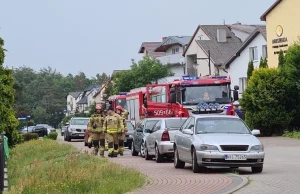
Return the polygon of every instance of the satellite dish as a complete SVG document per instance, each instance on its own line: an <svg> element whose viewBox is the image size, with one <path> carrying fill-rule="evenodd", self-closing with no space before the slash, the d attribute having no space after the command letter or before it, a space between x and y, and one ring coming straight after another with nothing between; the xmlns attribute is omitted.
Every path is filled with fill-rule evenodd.
<svg viewBox="0 0 300 194"><path fill-rule="evenodd" d="M185 65L186 63L185 57L182 57L179 61L179 62L181 65Z"/></svg>

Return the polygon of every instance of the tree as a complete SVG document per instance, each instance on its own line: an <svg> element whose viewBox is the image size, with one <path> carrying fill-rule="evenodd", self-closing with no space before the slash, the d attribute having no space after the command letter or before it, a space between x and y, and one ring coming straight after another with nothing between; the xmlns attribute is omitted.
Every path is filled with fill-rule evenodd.
<svg viewBox="0 0 300 194"><path fill-rule="evenodd" d="M261 130L263 135L268 136L275 134L281 135L290 123L294 115L294 111L289 106L290 102L286 95L288 88L288 83L284 77L280 76L280 71L276 69L261 68L254 71L251 78L248 83L246 90L243 93L243 97L240 101L241 105L246 111L246 121L248 125L252 128L256 128Z"/></svg>
<svg viewBox="0 0 300 194"><path fill-rule="evenodd" d="M252 75L253 70L254 72L254 66L253 61L251 61L248 63L247 76L247 80L251 80L250 79Z"/></svg>
<svg viewBox="0 0 300 194"><path fill-rule="evenodd" d="M118 72L114 78L114 84L115 82L114 89L115 87L114 93L116 94L120 92L127 92L132 89L145 86L145 85L164 77L173 75L173 74L170 70L170 69L169 65L162 65L159 60L150 58L149 56L144 56L142 60L140 60L137 64L133 59L132 62L131 69L126 71Z"/></svg>
<svg viewBox="0 0 300 194"><path fill-rule="evenodd" d="M262 56L260 60L259 68L268 68L267 59L263 59Z"/></svg>
<svg viewBox="0 0 300 194"><path fill-rule="evenodd" d="M278 56L278 67L281 68L283 67L285 62L284 53L281 49Z"/></svg>
<svg viewBox="0 0 300 194"><path fill-rule="evenodd" d="M0 110L1 114L0 119L0 132L1 134L4 130L9 138L9 142L10 146L14 146L17 142L12 140L16 140L18 135L16 131L18 125L18 121L16 117L15 118L15 113L13 109L14 103L14 97L15 91L13 87L14 86L13 71L3 67L5 56L4 42L2 38L0 38Z"/></svg>
<svg viewBox="0 0 300 194"><path fill-rule="evenodd" d="M88 87L91 83L91 82L86 76L84 72L79 72L79 74L74 77L74 82L75 88L73 89L78 90L83 90Z"/></svg>
<svg viewBox="0 0 300 194"><path fill-rule="evenodd" d="M37 107L32 111L32 115L34 119L35 122L41 124L48 123L50 116L47 112L45 108L39 106Z"/></svg>

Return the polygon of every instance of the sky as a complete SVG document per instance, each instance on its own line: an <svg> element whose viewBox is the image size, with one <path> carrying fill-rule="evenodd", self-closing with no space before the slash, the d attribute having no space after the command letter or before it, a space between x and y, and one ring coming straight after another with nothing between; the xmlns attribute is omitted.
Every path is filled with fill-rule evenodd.
<svg viewBox="0 0 300 194"><path fill-rule="evenodd" d="M190 0L114 0L109 1L93 0L18 0L1 0L0 25L0 36L5 40L6 55L5 66L16 68L25 65L37 70L50 66L65 75L69 73L76 74L82 70L89 78L103 72L110 74L115 70L130 69L131 59L139 60L143 57L138 52L142 42L161 41L162 37L169 36L192 36L198 25L203 24L223 24L224 20L226 24L232 24L238 22L245 24L265 24L260 21L260 17L276 0Z"/></svg>

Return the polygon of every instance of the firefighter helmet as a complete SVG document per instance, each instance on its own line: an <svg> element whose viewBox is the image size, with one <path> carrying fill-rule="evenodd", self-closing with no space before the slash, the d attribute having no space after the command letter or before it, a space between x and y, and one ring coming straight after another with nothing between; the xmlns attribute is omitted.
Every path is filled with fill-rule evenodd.
<svg viewBox="0 0 300 194"><path fill-rule="evenodd" d="M102 105L100 104L96 104L96 110L101 110L102 109Z"/></svg>
<svg viewBox="0 0 300 194"><path fill-rule="evenodd" d="M122 106L118 105L116 108L116 110L118 110L123 111L123 110Z"/></svg>

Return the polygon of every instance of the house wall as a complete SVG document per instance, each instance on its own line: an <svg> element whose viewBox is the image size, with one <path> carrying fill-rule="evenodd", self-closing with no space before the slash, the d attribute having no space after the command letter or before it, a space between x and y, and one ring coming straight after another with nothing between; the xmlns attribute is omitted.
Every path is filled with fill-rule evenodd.
<svg viewBox="0 0 300 194"><path fill-rule="evenodd" d="M284 45L288 44L289 47L294 41L297 41L300 34L300 27L299 22L300 14L299 10L300 4L300 0L284 0L280 3L267 15L266 20L267 35L268 45L268 63L269 67L278 67L278 54L277 52L281 50L277 48L272 48L273 46ZM279 38L287 38L287 42L285 42L278 44L273 44L272 41ZM276 29L278 25L281 25L283 29L283 33L281 36L277 36ZM283 50L287 50L287 46L280 48Z"/></svg>
<svg viewBox="0 0 300 194"><path fill-rule="evenodd" d="M236 36L241 39L242 43L243 42L248 38L250 34L245 32L239 31L241 30L232 29L231 30L235 35Z"/></svg>
<svg viewBox="0 0 300 194"><path fill-rule="evenodd" d="M76 107L76 102L77 104L76 98L72 97L74 96L68 95L67 98L67 113L69 113L73 111L75 111Z"/></svg>
<svg viewBox="0 0 300 194"><path fill-rule="evenodd" d="M199 29L192 41L188 49L185 54L186 58L186 72L191 72L194 68L193 66L195 57L196 58L207 58L208 56L206 54L200 47L196 41L197 40L199 40L200 35L203 41L204 40L210 40L210 38L205 34L201 28L199 28ZM198 65L199 63L197 70L197 75L198 77L201 73L202 76L209 74L208 60L197 60ZM214 71L214 65L212 61L211 63L211 68L213 74Z"/></svg>
<svg viewBox="0 0 300 194"><path fill-rule="evenodd" d="M179 66L173 66L172 65L171 70L174 74L174 76L176 76L180 77L185 75L184 70L185 70L185 66L183 65Z"/></svg>
<svg viewBox="0 0 300 194"><path fill-rule="evenodd" d="M234 86L237 85L240 87L240 97L243 91L242 89L246 87L245 83L244 82L244 86L242 86L243 82L240 81L240 78L246 78L247 74L248 64L250 60L250 56L249 51L250 47L255 47L255 45L258 49L258 58L260 59L262 56L262 45L266 45L266 41L262 35L258 34L246 48L241 52L240 56L235 59L230 65L228 69L228 75L230 76L231 80L231 89L234 89ZM254 62L254 67L257 68L259 67L259 61L255 61L257 62Z"/></svg>

